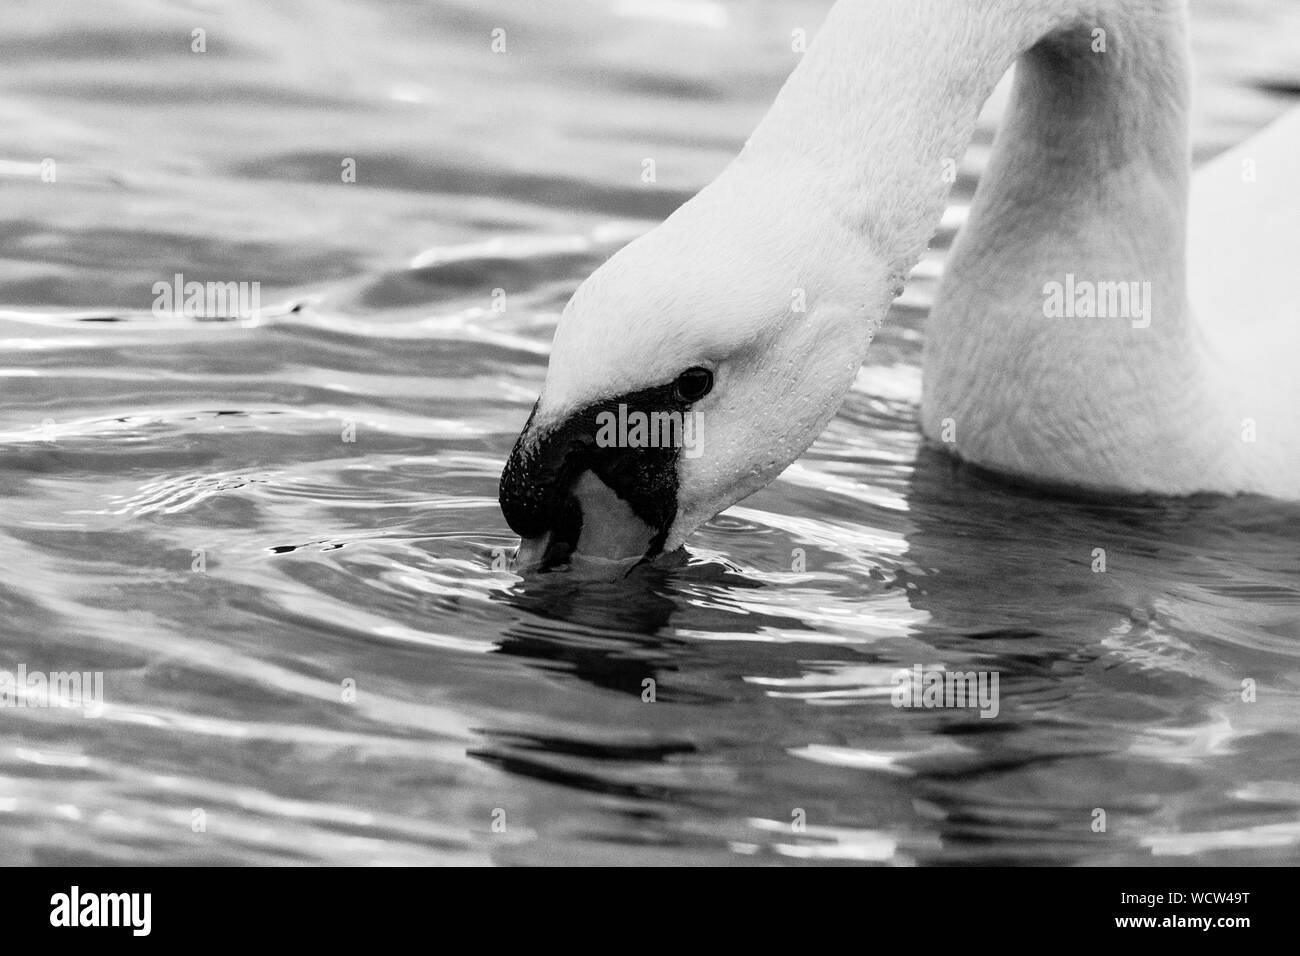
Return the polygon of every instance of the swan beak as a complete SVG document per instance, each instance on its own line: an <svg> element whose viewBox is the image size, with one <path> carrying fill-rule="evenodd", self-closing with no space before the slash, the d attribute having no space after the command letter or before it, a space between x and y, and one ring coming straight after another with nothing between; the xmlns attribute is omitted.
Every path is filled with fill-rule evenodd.
<svg viewBox="0 0 1300 956"><path fill-rule="evenodd" d="M532 538L521 538L512 562L512 569L519 572L545 569L563 563L567 556L564 552L564 545L549 532L538 537Z"/></svg>
<svg viewBox="0 0 1300 956"><path fill-rule="evenodd" d="M557 424L538 426L536 405L513 449L500 478L499 500L506 522L522 538L514 562L515 570L550 569L566 563L630 564L659 553L677 511L677 449L660 447L603 447L597 440L599 417L620 405L647 408L663 407L660 390L646 390L583 408Z"/></svg>
<svg viewBox="0 0 1300 956"><path fill-rule="evenodd" d="M576 569L596 575L608 572L616 577L638 562L655 548L656 529L640 519L624 501L590 471L584 471L575 483L564 507L566 511L576 510L577 538L563 530L553 530L532 538L521 537L513 565L515 571L545 570L568 563Z"/></svg>

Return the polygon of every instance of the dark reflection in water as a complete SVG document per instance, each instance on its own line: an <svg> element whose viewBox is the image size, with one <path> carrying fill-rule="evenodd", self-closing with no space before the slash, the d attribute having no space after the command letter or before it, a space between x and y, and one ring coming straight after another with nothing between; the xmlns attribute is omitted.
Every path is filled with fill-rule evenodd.
<svg viewBox="0 0 1300 956"><path fill-rule="evenodd" d="M819 829L788 832L794 843L771 848L792 855L980 863L1187 859L1175 836L1160 831L1205 782L1209 766L1218 780L1245 779L1277 737L1240 696L1245 670L1216 666L1195 648L1177 609L1165 608L1170 563L1189 570L1196 556L1216 556L1226 536L1254 526L1255 561L1263 568L1278 560L1279 583L1253 585L1252 596L1286 607L1300 604L1295 568L1287 567L1300 508L1259 500L1069 498L979 472L930 449L919 450L906 496L910 522L899 567L882 590L898 593L923 617L905 639L818 653L818 669L859 676L830 683L847 705L864 669L874 668L880 685L897 669L921 666L996 672L1001 682L999 719L983 720L968 712L898 710L876 693L874 708L827 710L817 724L816 759L888 775L835 795L832 814ZM756 659L747 643L730 643L724 655L710 655L685 634L726 632L731 642L775 630L798 648L798 631L813 628L792 615L737 612L746 591L781 589L714 560L681 567L644 569L616 583L592 583L557 574L535 576L496 596L525 615L506 630L498 652L524 657L540 669L633 699L653 680L658 701L707 708L761 708L771 687L803 669L802 655ZM705 740L692 723L686 736L635 744L617 733L609 740L487 729L490 744L477 754L515 774L635 801L708 808L708 796L675 770L685 761L723 761L742 740ZM798 748L765 749L763 773L791 777L804 804L825 784L798 771ZM1192 837L1213 846L1237 840L1255 847L1289 846L1287 818L1278 824L1249 825L1236 833ZM862 832L882 803L907 805L905 816L925 837ZM1207 599L1238 596L1224 571L1206 568L1201 576ZM676 696L676 682L706 673L713 685ZM660 766L655 784L610 768ZM700 588L727 611L697 607ZM1289 722L1290 701L1274 712L1283 725ZM1282 775L1296 770L1294 747ZM1281 650L1295 661L1291 635Z"/></svg>
<svg viewBox="0 0 1300 956"><path fill-rule="evenodd" d="M674 594L674 576L684 572L668 568L681 562L681 553L665 559L666 567L639 566L632 574L615 581L585 581L564 573L538 574L508 591L492 596L527 614L521 621L505 630L495 652L521 657L548 669L558 669L593 686L634 694L644 694L646 680L671 686L662 676L679 672L692 658L692 642L677 635L677 629L758 634L762 629L813 630L794 616L746 612L736 605L730 611L693 607ZM694 581L705 582L722 597L731 592L764 586L722 565L696 565L687 573ZM656 700L699 703L724 702L728 697L695 690L681 698L672 690L660 699L656 690Z"/></svg>

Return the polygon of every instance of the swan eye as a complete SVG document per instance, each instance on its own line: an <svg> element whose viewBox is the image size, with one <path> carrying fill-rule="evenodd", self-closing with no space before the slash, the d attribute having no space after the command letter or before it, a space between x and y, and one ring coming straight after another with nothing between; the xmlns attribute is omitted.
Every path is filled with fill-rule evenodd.
<svg viewBox="0 0 1300 956"><path fill-rule="evenodd" d="M674 385L677 396L684 402L695 402L702 398L710 392L713 386L713 374L709 369L701 367L693 367L681 373L677 378Z"/></svg>

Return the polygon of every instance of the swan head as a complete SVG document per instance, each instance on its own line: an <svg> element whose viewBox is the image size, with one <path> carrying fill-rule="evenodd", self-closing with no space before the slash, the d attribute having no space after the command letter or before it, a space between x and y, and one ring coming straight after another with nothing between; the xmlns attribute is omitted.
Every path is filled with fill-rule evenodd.
<svg viewBox="0 0 1300 956"><path fill-rule="evenodd" d="M769 177L750 187L723 176L656 228L616 253L580 286L560 316L543 391L504 468L499 499L509 526L522 537L515 567L551 566L579 559L632 564L679 548L702 523L771 481L815 440L846 394L897 285L888 270L827 217L808 192L788 182L785 197Z"/></svg>

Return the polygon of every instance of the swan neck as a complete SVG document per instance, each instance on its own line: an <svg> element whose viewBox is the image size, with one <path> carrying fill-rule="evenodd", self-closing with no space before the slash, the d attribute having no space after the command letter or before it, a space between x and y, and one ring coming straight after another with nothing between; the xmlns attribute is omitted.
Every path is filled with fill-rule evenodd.
<svg viewBox="0 0 1300 956"><path fill-rule="evenodd" d="M1168 97L1165 85L1144 94L1141 84L1149 71L1167 77L1172 56L1181 87L1171 94L1181 108L1185 90L1179 42L1165 43L1168 24L1179 25L1185 15L1183 0L1001 0L990 4L931 0L839 0L749 145L749 151L784 157L829 191L825 195L846 228L860 236L897 276L904 276L919 259L939 222L961 158L973 134L981 106L1014 63L1042 78L1055 69L1058 77L1018 105L1029 108L1031 122L1009 123L1002 136L1026 136L1038 143L1057 137L1055 152L1036 158L1069 166L1086 157L1073 149L1079 137L1121 138L1152 118L1151 96ZM1176 174L1186 163L1185 118L1180 114L1142 134L1154 165ZM1174 188L1186 190L1185 168ZM1091 122L1078 123L1081 113L1090 114ZM1094 142L1087 155L1101 156Z"/></svg>

